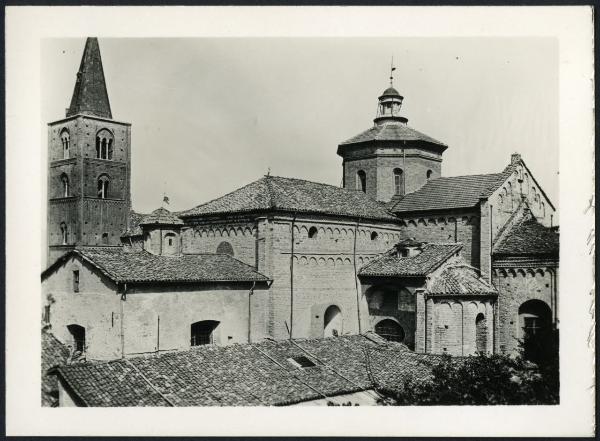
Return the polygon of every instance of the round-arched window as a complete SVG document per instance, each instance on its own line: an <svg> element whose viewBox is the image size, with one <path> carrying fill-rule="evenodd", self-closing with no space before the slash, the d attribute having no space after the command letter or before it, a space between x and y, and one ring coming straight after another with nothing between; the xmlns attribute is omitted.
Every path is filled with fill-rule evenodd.
<svg viewBox="0 0 600 441"><path fill-rule="evenodd" d="M356 189L366 193L366 175L365 171L361 170L360 169L357 173L356 185Z"/></svg>
<svg viewBox="0 0 600 441"><path fill-rule="evenodd" d="M376 333L385 339L389 341L401 342L405 339L405 334L404 330L398 323L393 320L389 319L385 319L375 324L375 333Z"/></svg>
<svg viewBox="0 0 600 441"><path fill-rule="evenodd" d="M69 132L66 128L61 131L61 132L60 136L63 149L63 159L69 159L70 155L69 151L70 149L70 136Z"/></svg>
<svg viewBox="0 0 600 441"><path fill-rule="evenodd" d="M100 159L113 160L114 137L112 133L107 129L102 129L97 133L96 138L96 158Z"/></svg>
<svg viewBox="0 0 600 441"><path fill-rule="evenodd" d="M431 177L433 172L431 171L433 170L427 170L426 174L426 178L429 180Z"/></svg>
<svg viewBox="0 0 600 441"><path fill-rule="evenodd" d="M225 241L222 242L218 244L216 252L218 254L226 254L233 257L234 255L234 251L232 246L229 242Z"/></svg>
<svg viewBox="0 0 600 441"><path fill-rule="evenodd" d="M309 230L308 233L308 237L311 239L316 238L318 234L318 231L316 227L312 226Z"/></svg>
<svg viewBox="0 0 600 441"><path fill-rule="evenodd" d="M326 310L324 316L324 337L337 336L342 333L342 314L340 308L335 305L330 305Z"/></svg>
<svg viewBox="0 0 600 441"><path fill-rule="evenodd" d="M374 231L373 231L370 236L372 241L374 241L378 239L378 233Z"/></svg>
<svg viewBox="0 0 600 441"><path fill-rule="evenodd" d="M394 183L394 190L396 195L403 195L404 193L404 178L402 169L398 168L393 169Z"/></svg>

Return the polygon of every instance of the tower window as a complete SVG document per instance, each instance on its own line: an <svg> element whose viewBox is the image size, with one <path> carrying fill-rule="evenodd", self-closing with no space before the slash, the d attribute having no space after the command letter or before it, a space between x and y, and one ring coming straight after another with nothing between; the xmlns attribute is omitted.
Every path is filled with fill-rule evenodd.
<svg viewBox="0 0 600 441"><path fill-rule="evenodd" d="M404 193L404 181L403 170L398 168L397 168L393 170L394 180L394 186L395 194L398 195L403 195Z"/></svg>
<svg viewBox="0 0 600 441"><path fill-rule="evenodd" d="M67 175L63 173L61 176L62 190L63 197L69 197L70 190L69 187L69 180Z"/></svg>
<svg viewBox="0 0 600 441"><path fill-rule="evenodd" d="M69 156L70 142L70 137L69 133L67 129L63 129L61 133L61 139L63 150L63 159L69 159L70 155Z"/></svg>
<svg viewBox="0 0 600 441"><path fill-rule="evenodd" d="M68 229L66 223L62 222L60 225L61 241L62 245L67 245L68 239Z"/></svg>
<svg viewBox="0 0 600 441"><path fill-rule="evenodd" d="M357 171L356 189L366 193L366 173L362 170Z"/></svg>
<svg viewBox="0 0 600 441"><path fill-rule="evenodd" d="M113 160L113 155L114 139L112 134L108 129L103 129L99 131L96 137L96 157L100 159Z"/></svg>
<svg viewBox="0 0 600 441"><path fill-rule="evenodd" d="M109 179L106 175L102 175L98 180L98 197L102 199L104 199L108 198L109 183Z"/></svg>
<svg viewBox="0 0 600 441"><path fill-rule="evenodd" d="M308 232L308 237L311 239L317 238L318 232L317 228L313 226L313 227L310 228Z"/></svg>
<svg viewBox="0 0 600 441"><path fill-rule="evenodd" d="M427 170L426 174L426 178L429 180L431 177L433 172L431 171L433 170Z"/></svg>

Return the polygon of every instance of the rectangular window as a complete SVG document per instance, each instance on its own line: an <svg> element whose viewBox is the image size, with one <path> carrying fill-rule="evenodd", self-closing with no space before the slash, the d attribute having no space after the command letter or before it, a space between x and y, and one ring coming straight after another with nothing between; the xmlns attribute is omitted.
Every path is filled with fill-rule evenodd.
<svg viewBox="0 0 600 441"><path fill-rule="evenodd" d="M74 270L73 273L73 292L79 292L79 270Z"/></svg>

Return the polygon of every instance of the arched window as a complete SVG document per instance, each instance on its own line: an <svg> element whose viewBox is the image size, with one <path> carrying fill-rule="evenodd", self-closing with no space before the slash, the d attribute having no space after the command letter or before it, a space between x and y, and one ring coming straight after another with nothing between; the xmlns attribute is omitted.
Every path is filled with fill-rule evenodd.
<svg viewBox="0 0 600 441"><path fill-rule="evenodd" d="M404 193L404 178L402 169L396 168L393 170L394 180L394 191L396 195L403 195Z"/></svg>
<svg viewBox="0 0 600 441"><path fill-rule="evenodd" d="M398 309L399 298L398 293L395 289L383 286L374 286L367 290L366 294L369 310L372 312L383 311L391 313L396 313Z"/></svg>
<svg viewBox="0 0 600 441"><path fill-rule="evenodd" d="M429 180L431 177L433 172L431 171L433 170L427 170L426 175L427 180Z"/></svg>
<svg viewBox="0 0 600 441"><path fill-rule="evenodd" d="M503 195L501 194L497 195L499 196L498 200L499 202L499 206L502 207L504 200Z"/></svg>
<svg viewBox="0 0 600 441"><path fill-rule="evenodd" d="M359 170L357 173L356 184L356 189L366 193L366 174L363 170Z"/></svg>
<svg viewBox="0 0 600 441"><path fill-rule="evenodd" d="M370 236L372 241L374 241L378 239L378 233L374 231L373 231Z"/></svg>
<svg viewBox="0 0 600 441"><path fill-rule="evenodd" d="M67 328L71 336L71 341L74 351L84 353L86 348L86 333L85 328L79 325L75 324L69 324Z"/></svg>
<svg viewBox="0 0 600 441"><path fill-rule="evenodd" d="M218 246L216 252L218 254L226 254L233 257L234 255L234 251L232 246L229 242L225 241L222 241Z"/></svg>
<svg viewBox="0 0 600 441"><path fill-rule="evenodd" d="M544 202L541 202L541 204L542 216L545 217L546 213L545 209L545 205Z"/></svg>
<svg viewBox="0 0 600 441"><path fill-rule="evenodd" d="M112 160L113 158L114 137L110 131L106 129L102 129L97 133L96 138L96 158L101 159Z"/></svg>
<svg viewBox="0 0 600 441"><path fill-rule="evenodd" d="M68 241L68 230L67 226L65 222L63 222L60 224L60 228L61 240L62 245L67 245Z"/></svg>
<svg viewBox="0 0 600 441"><path fill-rule="evenodd" d="M110 181L107 175L101 175L98 180L98 184L97 189L98 187L98 198L105 199L109 197L109 183Z"/></svg>
<svg viewBox="0 0 600 441"><path fill-rule="evenodd" d="M69 180L67 175L63 173L61 176L62 192L62 196L65 197L69 197L70 190L69 187Z"/></svg>
<svg viewBox="0 0 600 441"><path fill-rule="evenodd" d="M521 330L520 335L524 351L524 357L530 360L535 361L548 352L548 346L551 341L551 311L548 305L544 302L540 300L530 300L523 303L519 308L519 322Z"/></svg>
<svg viewBox="0 0 600 441"><path fill-rule="evenodd" d="M484 314L479 313L476 318L475 334L476 352L487 352L487 327L486 320Z"/></svg>
<svg viewBox="0 0 600 441"><path fill-rule="evenodd" d="M69 153L70 145L70 135L68 130L67 129L63 129L60 135L63 149L63 159L69 159L70 155Z"/></svg>
<svg viewBox="0 0 600 441"><path fill-rule="evenodd" d="M318 231L316 227L312 226L309 230L308 233L308 237L311 239L316 238L318 234Z"/></svg>
<svg viewBox="0 0 600 441"><path fill-rule="evenodd" d="M389 319L385 319L375 324L375 333L376 333L385 339L389 341L402 342L405 337L405 333L402 327L398 323L393 320Z"/></svg>
<svg viewBox="0 0 600 441"><path fill-rule="evenodd" d="M102 236L102 244L104 245L108 245L109 239L109 234L107 233L103 233Z"/></svg>
<svg viewBox="0 0 600 441"><path fill-rule="evenodd" d="M218 321L207 320L196 322L191 324L191 336L190 345L192 346L207 345L213 343L213 333L219 324Z"/></svg>
<svg viewBox="0 0 600 441"><path fill-rule="evenodd" d="M342 319L343 319L341 311L336 305L330 305L326 310L324 316L324 337L337 336L342 333Z"/></svg>

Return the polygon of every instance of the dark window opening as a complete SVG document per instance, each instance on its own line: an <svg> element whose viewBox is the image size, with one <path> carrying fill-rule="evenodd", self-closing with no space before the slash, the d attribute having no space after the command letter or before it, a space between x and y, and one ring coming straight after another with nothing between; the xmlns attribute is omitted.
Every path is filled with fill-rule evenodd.
<svg viewBox="0 0 600 441"><path fill-rule="evenodd" d="M378 233L376 232L372 232L371 235L371 240L373 241L378 239Z"/></svg>
<svg viewBox="0 0 600 441"><path fill-rule="evenodd" d="M433 172L431 171L433 170L429 170L426 172L426 176L428 180L431 178Z"/></svg>
<svg viewBox="0 0 600 441"><path fill-rule="evenodd" d="M318 234L318 232L317 228L313 226L313 227L310 228L308 232L308 237L312 239L312 238L316 238Z"/></svg>
<svg viewBox="0 0 600 441"><path fill-rule="evenodd" d="M109 192L109 179L107 176L103 175L98 180L98 198L104 199L108 198Z"/></svg>
<svg viewBox="0 0 600 441"><path fill-rule="evenodd" d="M102 244L104 245L108 245L109 240L109 236L108 233L103 233L102 236Z"/></svg>
<svg viewBox="0 0 600 441"><path fill-rule="evenodd" d="M486 319L483 313L479 313L476 318L476 329L475 333L476 349L477 352L485 352L487 349L487 330Z"/></svg>
<svg viewBox="0 0 600 441"><path fill-rule="evenodd" d="M316 365L314 362L307 357L303 356L296 356L298 357L293 357L289 359L292 363L297 365L302 368L315 367Z"/></svg>
<svg viewBox="0 0 600 441"><path fill-rule="evenodd" d="M359 170L357 173L356 189L366 193L366 174L363 170Z"/></svg>
<svg viewBox="0 0 600 441"><path fill-rule="evenodd" d="M67 175L66 174L62 174L61 177L62 189L63 197L69 197L70 190L69 187L69 180Z"/></svg>
<svg viewBox="0 0 600 441"><path fill-rule="evenodd" d="M73 291L75 292L79 292L79 282L80 284L79 270L73 270Z"/></svg>
<svg viewBox="0 0 600 441"><path fill-rule="evenodd" d="M50 323L50 319L51 305L46 305L44 306L43 321L45 323Z"/></svg>
<svg viewBox="0 0 600 441"><path fill-rule="evenodd" d="M551 311L549 307L545 302L538 300L529 300L521 305L519 309L519 315L522 332L522 342L525 358L534 362L545 356L551 348L552 340Z"/></svg>
<svg viewBox="0 0 600 441"><path fill-rule="evenodd" d="M79 325L72 324L67 326L67 328L71 335L73 347L74 351L82 353L85 352L86 346L86 335L85 328Z"/></svg>
<svg viewBox="0 0 600 441"><path fill-rule="evenodd" d="M396 195L403 195L404 193L404 178L402 169L397 168L393 170L394 178L394 190Z"/></svg>
<svg viewBox="0 0 600 441"><path fill-rule="evenodd" d="M379 335L385 339L389 341L402 342L405 337L405 333L403 329L399 324L394 321L390 319L385 319L375 325L375 332Z"/></svg>
<svg viewBox="0 0 600 441"><path fill-rule="evenodd" d="M64 222L60 224L61 237L61 241L62 245L67 245L68 241L68 229L66 223L65 224Z"/></svg>
<svg viewBox="0 0 600 441"><path fill-rule="evenodd" d="M228 242L224 241L218 244L217 251L216 249L217 254L226 254L230 256L234 256L234 251L232 245Z"/></svg>
<svg viewBox="0 0 600 441"><path fill-rule="evenodd" d="M213 343L213 333L219 324L219 321L214 321L209 320L205 321L196 322L191 325L191 340L190 342L191 346L208 345Z"/></svg>

